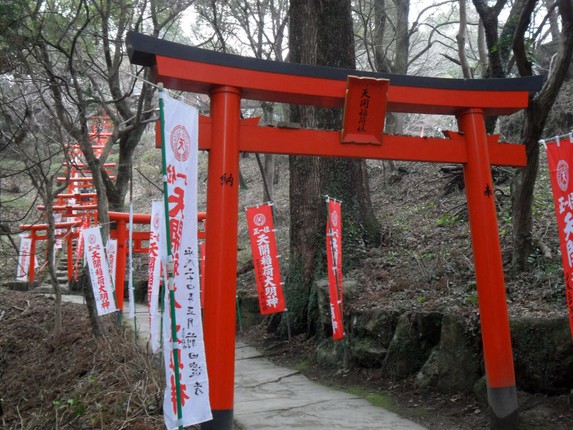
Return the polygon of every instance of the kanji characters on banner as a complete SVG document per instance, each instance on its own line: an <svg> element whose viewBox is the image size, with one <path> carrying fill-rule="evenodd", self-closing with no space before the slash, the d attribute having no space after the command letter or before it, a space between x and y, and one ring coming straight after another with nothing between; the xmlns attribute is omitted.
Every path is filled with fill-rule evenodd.
<svg viewBox="0 0 573 430"><path fill-rule="evenodd" d="M573 182L572 178L573 156L573 144L571 137L558 139L546 144L549 168L553 193L559 233L562 262L564 273L566 297L569 315L571 333L573 338Z"/></svg>
<svg viewBox="0 0 573 430"><path fill-rule="evenodd" d="M165 312L164 353L166 376L166 389L164 397L164 415L167 428L172 429L207 421L212 419L209 397L209 384L205 356L200 300L198 263L197 188L198 122L198 112L196 108L169 98L165 93L161 93L163 104L163 149L165 153L165 172L167 184L168 211L171 248L171 255L173 259L173 288L175 300L170 307L175 313L172 327L171 312ZM179 395L178 397L174 356L179 364ZM178 400L181 407L181 421L178 417ZM177 339L177 349L173 350L174 339ZM170 297L166 289L166 298Z"/></svg>
<svg viewBox="0 0 573 430"><path fill-rule="evenodd" d="M161 252L160 254L161 241L165 238L161 238L162 226L164 223L164 214L163 203L160 201L153 201L152 204L150 228L148 270L148 305L150 329L150 344L152 352L157 352L161 344L161 317L159 309L159 296L161 269Z"/></svg>
<svg viewBox="0 0 573 430"><path fill-rule="evenodd" d="M63 248L63 242L62 238L57 237L66 232L62 229L56 229L55 232L56 237L55 246L55 250L57 250ZM58 224L62 222L62 214L60 213L56 213L54 214L53 215L55 224ZM54 258L56 257L56 253L54 251ZM54 263L55 265L55 261L54 259Z"/></svg>
<svg viewBox="0 0 573 430"><path fill-rule="evenodd" d="M82 230L83 235L86 257L94 296L98 315L103 315L117 311L114 295L114 292L108 264L101 235L101 230L99 226L96 226Z"/></svg>
<svg viewBox="0 0 573 430"><path fill-rule="evenodd" d="M200 291L201 303L201 307L204 308L204 303L205 283L205 279L206 257L206 243L204 239L200 245Z"/></svg>
<svg viewBox="0 0 573 430"><path fill-rule="evenodd" d="M88 217L83 217L80 225L77 229L78 237L76 251L74 269L74 279L77 280L79 271L80 263L84 255L84 247L83 230L89 227L89 222L90 222Z"/></svg>
<svg viewBox="0 0 573 430"><path fill-rule="evenodd" d="M344 330L342 317L343 301L342 274L342 233L341 202L327 197L327 206L328 212L326 230L326 245L327 259L328 279L332 327L334 340L341 340L344 336Z"/></svg>
<svg viewBox="0 0 573 430"><path fill-rule="evenodd" d="M17 273L16 281L28 282L29 276L29 272L31 265L32 258L35 258L31 254L32 243L32 239L25 234L20 234L20 246L18 262Z"/></svg>
<svg viewBox="0 0 573 430"><path fill-rule="evenodd" d="M117 239L108 239L106 244L106 248L108 259L110 274L112 279L112 283L115 290L115 281L117 262L117 250L118 248Z"/></svg>
<svg viewBox="0 0 573 430"><path fill-rule="evenodd" d="M268 203L258 206L246 208L246 214L253 257L254 265L254 269L258 292L261 314L270 314L284 311L286 307L283 289L283 284L281 276L271 204Z"/></svg>

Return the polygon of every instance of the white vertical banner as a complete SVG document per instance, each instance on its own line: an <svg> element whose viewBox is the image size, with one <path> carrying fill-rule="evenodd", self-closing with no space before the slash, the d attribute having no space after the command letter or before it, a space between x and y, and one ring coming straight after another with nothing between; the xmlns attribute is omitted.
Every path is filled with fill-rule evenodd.
<svg viewBox="0 0 573 430"><path fill-rule="evenodd" d="M18 262L16 281L28 282L29 274L31 259L31 251L32 239L25 234L20 234L20 246Z"/></svg>
<svg viewBox="0 0 573 430"><path fill-rule="evenodd" d="M117 260L117 239L113 239L109 238L106 244L106 247L108 259L110 274L112 279L112 283L115 289L116 272Z"/></svg>
<svg viewBox="0 0 573 430"><path fill-rule="evenodd" d="M180 398L182 409L182 418L180 422L177 417L177 396L173 355L173 339L168 329L164 344L164 354L166 374L166 389L164 397L164 415L167 428L172 429L207 421L212 419L209 397L209 384L206 364L200 301L198 256L197 197L198 114L198 109L170 98L165 93L161 93L164 105L163 115L164 121L163 146L165 151L168 195L169 219L171 246L171 254L173 258L173 285L175 296L175 314L180 375ZM171 328L170 312L165 311L164 316L164 327Z"/></svg>
<svg viewBox="0 0 573 430"><path fill-rule="evenodd" d="M90 275L91 283L98 313L98 315L103 315L117 311L114 295L113 287L101 234L100 226L95 226L82 230L87 263Z"/></svg>
<svg viewBox="0 0 573 430"><path fill-rule="evenodd" d="M57 250L63 248L63 239L59 238L56 238L55 245L55 250ZM62 214L60 213L56 213L52 216L54 216L54 220L55 224L61 223L62 221ZM64 229L56 229L55 232L56 236L60 235L64 233ZM54 259L56 255L56 253L55 252L54 255Z"/></svg>
<svg viewBox="0 0 573 430"><path fill-rule="evenodd" d="M150 329L150 344L152 352L157 352L161 344L161 317L159 309L159 294L161 270L161 263L162 259L160 251L160 246L164 238L161 227L165 225L164 216L164 206L162 201L152 201L149 246L148 275L148 305Z"/></svg>

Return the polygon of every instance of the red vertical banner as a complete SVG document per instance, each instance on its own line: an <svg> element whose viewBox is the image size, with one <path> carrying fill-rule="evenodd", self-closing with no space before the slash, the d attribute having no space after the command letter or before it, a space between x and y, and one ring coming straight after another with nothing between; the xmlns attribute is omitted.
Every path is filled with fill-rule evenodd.
<svg viewBox="0 0 573 430"><path fill-rule="evenodd" d="M285 311L286 307L280 270L274 225L272 215L271 204L268 203L263 205L254 207L246 208L246 214L253 257L256 281L257 285L261 314L271 314Z"/></svg>
<svg viewBox="0 0 573 430"><path fill-rule="evenodd" d="M554 141L546 144L549 168L558 226L560 241L560 247L564 274L566 298L569 315L571 333L573 338L573 182L571 177L573 162L573 143L570 136L566 138L558 138Z"/></svg>
<svg viewBox="0 0 573 430"><path fill-rule="evenodd" d="M342 274L342 233L341 202L327 197L327 207L328 213L326 227L326 245L328 276L331 316L333 335L333 340L341 340L344 336L344 330L342 317L343 303Z"/></svg>

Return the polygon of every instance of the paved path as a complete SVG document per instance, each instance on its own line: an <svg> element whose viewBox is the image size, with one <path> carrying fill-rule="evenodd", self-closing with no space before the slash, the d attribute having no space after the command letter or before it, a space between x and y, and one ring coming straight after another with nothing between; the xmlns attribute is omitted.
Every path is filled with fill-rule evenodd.
<svg viewBox="0 0 573 430"><path fill-rule="evenodd" d="M329 388L311 381L297 371L277 366L265 358L254 348L238 341L236 348L235 391L234 420L244 430L259 429L284 430L288 429L327 430L335 429L362 430L374 429L381 430L424 430L424 427L402 418L382 408L374 406L365 400L347 393ZM146 346L149 333L146 305L136 305L136 318L140 342ZM64 300L83 304L83 296L63 296ZM128 302L124 307L128 310Z"/></svg>
<svg viewBox="0 0 573 430"><path fill-rule="evenodd" d="M312 382L297 371L277 366L266 359L254 348L239 342L236 349L235 404L235 420L243 429L271 429L275 430L290 429L326 430L331 429L355 429L422 430L425 428L404 419L382 408L374 406L362 398Z"/></svg>

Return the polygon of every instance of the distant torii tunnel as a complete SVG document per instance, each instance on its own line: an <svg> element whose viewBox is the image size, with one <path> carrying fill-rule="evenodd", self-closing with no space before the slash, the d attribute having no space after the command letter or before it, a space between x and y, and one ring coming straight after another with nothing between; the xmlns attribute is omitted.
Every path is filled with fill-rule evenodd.
<svg viewBox="0 0 573 430"><path fill-rule="evenodd" d="M200 121L199 148L209 151L207 194L207 212L209 216L206 253L204 326L213 420L202 424L202 429L229 430L233 428L233 406L238 198L238 187L219 178L231 175L239 177L239 151L284 154L457 163L463 164L473 247L489 402L493 426L508 429L517 428L517 402L509 323L490 165L525 166L526 157L523 145L499 144L496 136L487 136L484 119L489 115L507 115L527 107L529 94L541 88L542 78L474 80L443 79L382 74L267 61L213 52L165 41L136 33L129 33L127 37L128 52L132 63L153 68L155 82L162 82L166 88L208 94L211 100L210 118ZM240 119L241 98L267 101L343 108L348 75L389 79L387 110L391 112L454 115L458 121L460 132L450 132L447 139L384 135L381 145L341 144L341 131L330 131L260 127L255 122Z"/></svg>

